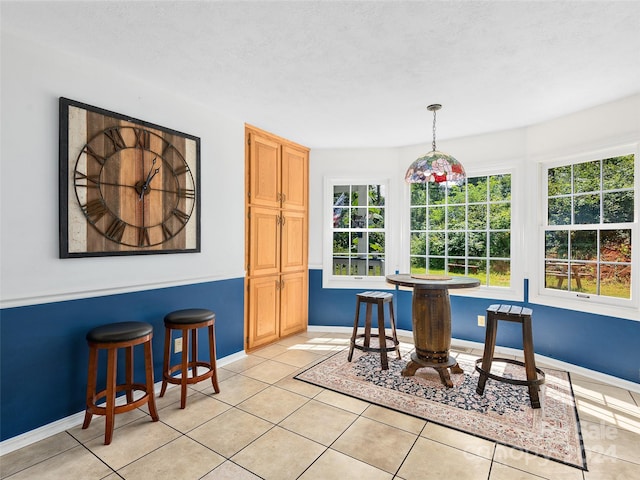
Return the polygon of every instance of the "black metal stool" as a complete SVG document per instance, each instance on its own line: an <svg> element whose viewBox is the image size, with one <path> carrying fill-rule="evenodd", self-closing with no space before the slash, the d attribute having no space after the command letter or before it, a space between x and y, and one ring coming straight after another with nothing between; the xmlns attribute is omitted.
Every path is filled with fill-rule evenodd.
<svg viewBox="0 0 640 480"><path fill-rule="evenodd" d="M147 403L151 417L154 422L159 419L155 404L154 393L153 364L151 342L153 335L153 326L144 322L120 322L97 327L88 332L86 336L89 347L89 360L85 418L82 428L87 429L94 414L106 416L105 438L104 445L111 444L114 427L114 418L115 414L127 412ZM133 363L134 355L133 346L144 343L146 384L134 383L134 370ZM104 391L96 392L99 349L107 349L107 364L106 387ZM117 385L117 352L119 348L126 348L125 359L126 383ZM126 391L126 404L116 406L116 392ZM132 399L134 390L143 391L144 395L136 400ZM96 405L97 399L106 398L106 407L100 407Z"/></svg>
<svg viewBox="0 0 640 480"><path fill-rule="evenodd" d="M217 380L214 325L215 321L215 313L205 309L186 309L172 312L166 315L164 319L165 329L165 341L163 371L163 378L160 397L164 395L168 383L181 385L181 409L185 409L187 386L211 378L215 394L220 392ZM183 341L181 363L174 366L170 366L172 330L181 330ZM209 358L208 362L198 360L197 329L208 327ZM197 375L197 367L203 367L207 370L204 374ZM188 346L188 335L191 331L191 347ZM180 379L171 375L178 371L180 372ZM191 353L191 360L187 360L189 349ZM191 376L187 376L190 368Z"/></svg>
<svg viewBox="0 0 640 480"><path fill-rule="evenodd" d="M476 369L480 374L476 391L479 395L483 395L487 378L511 384L527 386L532 408L540 408L539 391L540 387L545 381L545 372L535 367L535 360L531 320L533 310L517 306L495 304L490 306L487 310L487 321L484 352L482 359L476 360ZM524 362L511 359L493 357L495 346L498 320L503 320L521 323L522 327L524 355ZM524 366L526 373L526 380L508 378L490 373L493 362L501 362Z"/></svg>
<svg viewBox="0 0 640 480"><path fill-rule="evenodd" d="M399 347L399 342L397 338L393 305L393 293L374 291L367 291L357 294L356 312L352 336L350 342L350 348L348 357L348 361L351 362L354 348L367 352L368 351L379 352L381 355L381 364L383 370L388 370L388 365L387 352L396 351L399 360L401 357ZM365 320L364 333L358 334L359 319L361 303L366 303L366 316ZM390 324L392 331L392 336L387 336L385 330L384 307L385 302L389 305L389 310ZM371 334L372 306L377 305L378 334ZM370 337L377 337L379 346L374 348L370 346ZM356 341L361 338L364 339L361 345ZM388 345L387 340L392 341L392 346Z"/></svg>

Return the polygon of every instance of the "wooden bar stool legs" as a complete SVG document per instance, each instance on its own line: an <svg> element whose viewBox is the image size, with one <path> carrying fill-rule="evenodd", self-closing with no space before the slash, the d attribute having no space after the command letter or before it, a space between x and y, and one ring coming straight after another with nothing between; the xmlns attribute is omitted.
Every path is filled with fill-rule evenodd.
<svg viewBox="0 0 640 480"><path fill-rule="evenodd" d="M164 396L168 383L176 384L181 386L181 397L180 408L184 409L186 405L187 386L211 378L212 385L216 394L220 391L217 379L214 324L215 324L215 314L209 310L201 309L186 309L169 313L165 317L165 336L163 370L163 378L160 397ZM172 330L180 330L183 338L183 345L180 364L170 366ZM209 348L209 362L198 360L197 332L199 328L207 328ZM205 373L198 374L198 367L206 369ZM180 377L172 376L179 371Z"/></svg>
<svg viewBox="0 0 640 480"><path fill-rule="evenodd" d="M93 415L105 415L106 424L105 429L105 445L111 444L114 427L115 415L135 409L144 404L148 404L152 421L158 421L159 417L155 406L152 351L151 342L154 330L150 324L142 322L121 322L94 328L87 335L87 340L89 347L89 358L85 416L82 429L88 428ZM144 344L145 376L145 384L134 383L134 345ZM107 360L106 389L97 392L98 353L100 349L107 349ZM125 348L125 383L117 385L117 353L120 348ZM116 393L125 391L126 404L116 406ZM133 393L136 389L145 393L135 401ZM97 401L102 398L106 399L106 407L97 406Z"/></svg>
<svg viewBox="0 0 640 480"><path fill-rule="evenodd" d="M381 357L381 365L383 370L388 370L388 361L387 352L396 351L399 360L401 357L399 347L399 342L397 338L393 305L393 294L385 292L369 291L357 294L356 311L352 336L350 342L350 348L348 356L348 362L352 361L353 353L354 349L365 351L379 352ZM362 334L358 334L361 304L366 303L366 313L364 331ZM384 304L389 304L389 317L392 334L391 336L386 335L384 316ZM378 334L371 334L372 314L373 305L377 305ZM378 337L378 347L371 347L371 337ZM392 346L388 345L387 340L391 340ZM358 343L358 339L363 339L362 344Z"/></svg>
<svg viewBox="0 0 640 480"><path fill-rule="evenodd" d="M545 372L535 367L535 358L531 320L532 309L508 305L491 305L487 310L487 322L485 338L485 345L482 359L476 360L476 370L480 375L476 391L479 395L483 395L486 383L489 378L499 381L517 385L527 386L532 408L540 408L539 390L545 379ZM494 358L494 354L497 331L497 324L499 320L503 320L521 323L523 336L524 362L503 358ZM509 363L525 367L526 380L513 379L491 373L491 365L495 362Z"/></svg>

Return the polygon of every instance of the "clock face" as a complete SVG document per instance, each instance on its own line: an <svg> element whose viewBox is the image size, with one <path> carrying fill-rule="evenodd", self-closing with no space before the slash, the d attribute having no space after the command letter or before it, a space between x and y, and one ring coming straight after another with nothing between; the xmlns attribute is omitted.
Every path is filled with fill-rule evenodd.
<svg viewBox="0 0 640 480"><path fill-rule="evenodd" d="M199 139L177 132L67 100L61 100L61 257L187 252L199 251Z"/></svg>

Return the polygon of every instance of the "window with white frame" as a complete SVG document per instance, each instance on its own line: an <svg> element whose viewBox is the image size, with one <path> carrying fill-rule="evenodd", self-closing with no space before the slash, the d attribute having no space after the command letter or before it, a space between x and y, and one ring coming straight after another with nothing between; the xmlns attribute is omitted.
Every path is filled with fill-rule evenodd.
<svg viewBox="0 0 640 480"><path fill-rule="evenodd" d="M463 186L449 186L435 183L411 184L410 215L410 271L414 274L426 273L433 274L465 275L479 279L482 285L493 287L509 287L511 283L511 173L470 177Z"/></svg>
<svg viewBox="0 0 640 480"><path fill-rule="evenodd" d="M339 286L340 282L375 281L384 282L386 273L387 207L387 182L354 183L342 181L329 181L325 188L329 190L331 204L330 215L330 252L327 245L325 249L324 275L327 280L334 280L333 286Z"/></svg>
<svg viewBox="0 0 640 480"><path fill-rule="evenodd" d="M629 303L632 298L632 245L637 225L635 206L635 161L634 154L609 157L545 167L543 174L546 192L546 215L543 232L544 258L544 273L541 280L543 288L548 292L570 298L589 299L604 303L617 304Z"/></svg>

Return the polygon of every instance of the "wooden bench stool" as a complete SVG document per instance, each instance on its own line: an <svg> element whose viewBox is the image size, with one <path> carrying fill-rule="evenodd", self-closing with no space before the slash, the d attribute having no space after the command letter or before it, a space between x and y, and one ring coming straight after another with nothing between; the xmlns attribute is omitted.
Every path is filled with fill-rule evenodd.
<svg viewBox="0 0 640 480"><path fill-rule="evenodd" d="M212 383L215 393L219 393L216 368L215 337L214 329L215 317L214 312L204 309L185 309L172 312L166 315L164 319L165 329L165 336L163 370L163 377L160 397L164 396L168 383L181 385L181 410L186 407L187 385L196 383L211 378ZM170 366L172 336L172 330L181 330L183 341L181 361L178 365ZM206 327L208 331L209 355L209 362L198 360L197 329ZM204 367L206 372L198 375L198 367ZM191 342L190 349L188 344L189 332L191 333ZM175 377L171 374L180 371L180 377ZM189 350L192 358L188 359ZM191 369L191 376L187 375Z"/></svg>
<svg viewBox="0 0 640 480"><path fill-rule="evenodd" d="M396 351L399 360L401 357L399 347L399 342L397 338L393 305L393 294L387 292L368 291L357 294L356 312L352 336L350 342L350 348L348 357L348 361L351 362L353 355L354 348L367 352L371 351L380 353L382 369L387 371L388 367L387 352ZM366 304L366 313L364 329L364 333L358 334L360 311L362 302ZM378 334L371 334L372 306L377 305ZM392 335L387 337L385 330L384 307L385 303L389 305L389 317ZM378 337L378 347L372 347L370 341L371 337ZM362 344L358 343L358 339L363 339ZM387 339L391 341L391 346L387 343Z"/></svg>
<svg viewBox="0 0 640 480"><path fill-rule="evenodd" d="M482 359L476 360L476 369L480 374L476 391L479 395L483 395L487 379L489 378L511 384L527 386L532 408L540 408L539 391L540 387L545 381L545 372L535 367L535 361L531 321L532 309L517 306L505 305L491 305L487 310L487 321L484 351ZM522 327L524 358L524 362L510 359L493 357L495 348L498 320L503 320L521 323ZM491 373L492 362L501 362L525 366L526 380L507 378Z"/></svg>
<svg viewBox="0 0 640 480"><path fill-rule="evenodd" d="M159 419L155 404L154 395L153 363L151 341L153 334L153 326L144 322L120 322L97 327L88 332L86 336L89 347L89 360L85 418L82 429L88 428L93 415L106 415L105 438L104 444L109 445L112 441L115 414L127 412L147 403L151 417L154 422ZM146 384L134 383L134 345L144 344L144 351ZM98 353L100 349L107 349L107 360L106 389L96 393L98 364ZM117 354L119 348L125 348L125 371L126 379L124 384L117 384ZM116 393L126 391L126 404L116 406ZM135 400L132 393L136 390L144 392L143 396ZM102 398L106 398L106 407L97 406L96 401Z"/></svg>

